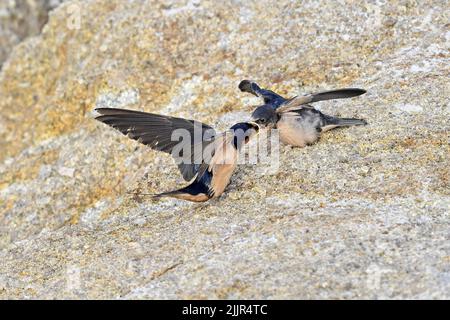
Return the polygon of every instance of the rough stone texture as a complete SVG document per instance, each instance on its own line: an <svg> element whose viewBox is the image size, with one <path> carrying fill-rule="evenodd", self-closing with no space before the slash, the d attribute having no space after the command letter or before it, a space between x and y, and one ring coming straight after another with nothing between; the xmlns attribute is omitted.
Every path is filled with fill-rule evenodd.
<svg viewBox="0 0 450 320"><path fill-rule="evenodd" d="M449 7L447 1L279 1L268 4L263 1L163 1L88 0L66 2L53 11L41 35L20 43L3 67L0 79L0 298L450 298L449 139ZM117 106L194 118L224 129L249 113L258 100L238 92L237 85L242 78L251 78L286 95L354 85L369 90L363 97L317 104L320 109L332 114L365 118L371 125L327 132L318 144L302 149L280 146L280 169L270 175L261 165L244 165L235 175L227 193L207 204L193 204L176 200L157 201L128 195L127 191L154 193L171 189L183 183L169 157L146 148L92 119L94 106Z"/></svg>
<svg viewBox="0 0 450 320"><path fill-rule="evenodd" d="M48 11L52 10L62 3L65 0L2 0L0 3L0 67L8 57L13 47L26 38L30 36L34 36L39 34L43 25L47 22L48 16Z"/></svg>

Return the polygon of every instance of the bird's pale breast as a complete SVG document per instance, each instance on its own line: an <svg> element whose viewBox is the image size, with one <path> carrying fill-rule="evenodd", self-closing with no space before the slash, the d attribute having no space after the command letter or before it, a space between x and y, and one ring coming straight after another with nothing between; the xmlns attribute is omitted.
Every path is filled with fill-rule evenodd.
<svg viewBox="0 0 450 320"><path fill-rule="evenodd" d="M211 183L211 187L213 188L214 192L214 197L217 197L221 195L230 182L231 177L236 167L237 161L238 153L236 149L231 143L231 139L225 138L221 144L217 149L210 166L213 176Z"/></svg>
<svg viewBox="0 0 450 320"><path fill-rule="evenodd" d="M290 145L301 147L314 143L318 139L320 135L316 128L316 126L312 123L310 121L304 120L295 112L288 112L282 115L276 126L279 131L280 140L284 143Z"/></svg>

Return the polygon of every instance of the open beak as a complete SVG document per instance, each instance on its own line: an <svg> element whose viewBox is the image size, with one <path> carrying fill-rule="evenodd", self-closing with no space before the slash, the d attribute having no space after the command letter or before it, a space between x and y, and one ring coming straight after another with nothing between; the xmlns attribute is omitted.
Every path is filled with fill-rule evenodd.
<svg viewBox="0 0 450 320"><path fill-rule="evenodd" d="M248 125L249 123L258 133L260 129L260 127L256 122L252 121L248 121Z"/></svg>

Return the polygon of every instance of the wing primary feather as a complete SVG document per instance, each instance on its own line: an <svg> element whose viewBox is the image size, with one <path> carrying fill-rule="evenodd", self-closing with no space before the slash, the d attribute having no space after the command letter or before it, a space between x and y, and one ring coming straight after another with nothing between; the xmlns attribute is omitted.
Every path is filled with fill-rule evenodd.
<svg viewBox="0 0 450 320"><path fill-rule="evenodd" d="M312 94L312 98L311 103L315 102L328 100L337 99L349 98L361 95L367 92L365 91L367 90L356 88L346 88L342 89L334 90L321 92L314 94Z"/></svg>
<svg viewBox="0 0 450 320"><path fill-rule="evenodd" d="M304 106L307 104L322 101L336 99L350 98L364 94L367 90L356 88L344 88L346 89L341 89L326 91L321 92L302 96L297 96L289 99L285 102L278 108L276 110L277 113L282 113L292 111Z"/></svg>
<svg viewBox="0 0 450 320"><path fill-rule="evenodd" d="M192 120L162 115L132 110L111 108L98 108L94 110L100 114L95 119L112 127L131 138L153 149L171 154L175 146L181 143L190 143L191 153L191 157L181 161L178 165L179 169L182 174L184 179L188 181L192 180L196 174L200 164L203 162L202 154L198 155L194 154L196 145L200 144L203 148L216 140L210 137L216 135L213 128L203 123ZM190 139L186 139L172 140L172 133L178 129L182 129L187 130ZM200 128L201 136L197 137L196 133ZM199 137L202 141L196 141ZM172 155L176 158L179 155ZM209 135L205 134L208 131Z"/></svg>

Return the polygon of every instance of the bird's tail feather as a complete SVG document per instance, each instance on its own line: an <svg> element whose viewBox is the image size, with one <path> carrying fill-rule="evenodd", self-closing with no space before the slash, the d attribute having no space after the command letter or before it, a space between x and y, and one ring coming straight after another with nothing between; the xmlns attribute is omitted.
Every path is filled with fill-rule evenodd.
<svg viewBox="0 0 450 320"><path fill-rule="evenodd" d="M165 197L169 197L196 202L203 202L209 200L213 195L208 190L206 186L202 182L194 180L194 182L187 186L183 188L176 190L161 193L153 196L153 199L159 199Z"/></svg>
<svg viewBox="0 0 450 320"><path fill-rule="evenodd" d="M180 189L161 193L157 194L145 194L147 195L151 195L153 199L159 199L165 197L170 197L189 201L196 202L204 202L208 200L214 196L214 191L210 188L211 184L212 174L207 171L200 174L200 170L196 178L192 183L187 186Z"/></svg>
<svg viewBox="0 0 450 320"><path fill-rule="evenodd" d="M362 119L350 118L339 118L328 116L326 116L324 125L321 128L323 133L330 130L334 128L341 127L351 126L366 125L367 123L366 121Z"/></svg>
<svg viewBox="0 0 450 320"><path fill-rule="evenodd" d="M339 126L344 126L363 125L367 125L367 121L363 120L364 119L348 118L333 118L333 121L330 121L332 122L328 124Z"/></svg>
<svg viewBox="0 0 450 320"><path fill-rule="evenodd" d="M161 193L153 195L154 200L155 199L159 199L165 197L177 197L175 196L180 195L184 193L185 193L184 188L183 189L175 190Z"/></svg>
<svg viewBox="0 0 450 320"><path fill-rule="evenodd" d="M128 195L137 196L152 196L150 197L155 198L159 196L159 194L146 193L136 192L127 192Z"/></svg>
<svg viewBox="0 0 450 320"><path fill-rule="evenodd" d="M168 197L179 198L186 194L185 188L177 190L175 190L161 193L157 194L145 193L132 192L128 192L127 194L137 196L149 196L156 200L157 200L161 198Z"/></svg>

